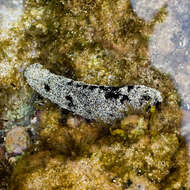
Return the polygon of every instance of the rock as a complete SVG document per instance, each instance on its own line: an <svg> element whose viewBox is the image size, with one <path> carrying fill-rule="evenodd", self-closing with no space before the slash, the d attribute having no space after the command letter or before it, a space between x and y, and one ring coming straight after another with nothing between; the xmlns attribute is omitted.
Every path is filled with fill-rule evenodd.
<svg viewBox="0 0 190 190"><path fill-rule="evenodd" d="M91 189L106 190L104 189L115 190L120 189L120 184L116 184L111 182L110 177L110 173L102 169L101 166L97 160L87 158L72 160L66 160L64 155L53 155L48 151L44 151L30 156L25 155L22 160L18 161L11 180L10 185L10 190L13 190L19 186L19 190L27 190L29 189L42 190L46 189L47 190L57 189L62 190L78 190Z"/></svg>
<svg viewBox="0 0 190 190"><path fill-rule="evenodd" d="M30 141L29 136L24 127L16 127L12 129L7 133L6 137L5 144L6 151L10 154L20 154L29 147L30 143Z"/></svg>

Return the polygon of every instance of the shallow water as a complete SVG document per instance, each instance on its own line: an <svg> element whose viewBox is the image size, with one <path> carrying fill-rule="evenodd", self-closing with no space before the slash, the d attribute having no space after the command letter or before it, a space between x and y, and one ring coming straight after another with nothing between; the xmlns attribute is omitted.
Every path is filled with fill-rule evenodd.
<svg viewBox="0 0 190 190"><path fill-rule="evenodd" d="M190 14L189 10L190 6L190 2L187 0L181 1L176 0L172 1L167 1L167 7L168 14L164 22L156 25L153 35L151 37L149 46L151 59L153 65L158 68L162 70L163 72L168 73L172 76L176 83L178 90L182 97L184 110L190 110L190 64ZM166 3L165 0L157 2L153 1L142 0L137 3L132 0L135 11L139 16L147 20L151 20L152 17L156 11Z"/></svg>

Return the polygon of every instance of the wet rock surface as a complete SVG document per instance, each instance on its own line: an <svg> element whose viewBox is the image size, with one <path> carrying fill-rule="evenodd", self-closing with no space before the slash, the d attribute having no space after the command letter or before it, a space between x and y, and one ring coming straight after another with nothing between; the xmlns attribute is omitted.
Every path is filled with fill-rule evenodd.
<svg viewBox="0 0 190 190"><path fill-rule="evenodd" d="M10 154L16 155L17 154L22 154L28 147L29 149L30 144L30 140L29 136L24 127L15 127L9 131L6 135L5 145L6 151Z"/></svg>

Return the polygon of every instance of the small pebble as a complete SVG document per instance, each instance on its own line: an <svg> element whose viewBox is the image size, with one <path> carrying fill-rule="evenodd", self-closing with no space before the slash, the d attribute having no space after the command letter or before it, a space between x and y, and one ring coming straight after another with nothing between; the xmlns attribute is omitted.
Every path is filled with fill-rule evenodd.
<svg viewBox="0 0 190 190"><path fill-rule="evenodd" d="M16 127L12 129L6 134L5 146L6 150L9 154L22 154L24 150L26 150L30 145L30 141L29 136L24 127Z"/></svg>

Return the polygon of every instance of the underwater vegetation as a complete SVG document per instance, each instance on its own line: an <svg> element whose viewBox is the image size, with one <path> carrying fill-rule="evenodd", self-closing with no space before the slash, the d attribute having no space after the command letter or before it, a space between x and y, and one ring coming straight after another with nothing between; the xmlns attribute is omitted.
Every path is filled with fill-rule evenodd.
<svg viewBox="0 0 190 190"><path fill-rule="evenodd" d="M99 189L137 190L141 189L162 190L188 190L188 161L186 143L180 133L181 120L183 115L180 106L180 98L170 77L151 66L148 47L149 38L153 31L156 24L163 21L167 14L165 5L157 12L152 21L147 22L137 16L133 10L129 0L89 0L85 1L65 0L24 0L24 13L20 20L16 23L7 32L1 31L0 38L0 91L0 106L2 123L0 129L6 132L13 130L14 126L25 127L28 133L26 143L28 144L28 134L30 139L30 146L19 151L19 157L11 165L10 170L6 170L0 165L1 180L5 181L9 190L41 190L66 189L70 190ZM126 85L144 85L158 90L162 96L162 103L159 107L153 106L146 113L146 108L137 110L132 107L128 106L128 111L122 119L106 124L100 120L92 121L62 109L48 100L40 96L28 85L24 76L24 70L29 66L36 63L41 64L45 68L56 74L89 84L118 87ZM7 148L7 159L18 155L11 154ZM14 142L10 141L5 147L13 147ZM5 188L0 185L0 189Z"/></svg>

